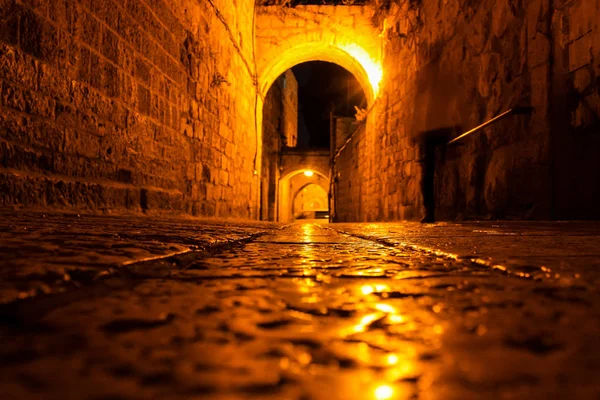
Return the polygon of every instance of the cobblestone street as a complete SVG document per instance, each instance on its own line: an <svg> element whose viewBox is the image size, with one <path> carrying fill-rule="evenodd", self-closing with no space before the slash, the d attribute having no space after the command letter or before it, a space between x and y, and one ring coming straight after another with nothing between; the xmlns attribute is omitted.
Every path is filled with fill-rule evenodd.
<svg viewBox="0 0 600 400"><path fill-rule="evenodd" d="M600 0L0 0L0 400L580 400L600 400Z"/></svg>
<svg viewBox="0 0 600 400"><path fill-rule="evenodd" d="M38 216L31 213L15 222L5 217L4 233L18 228L29 233L3 238L3 297L0 354L0 391L6 399L378 399L599 398L600 346L600 300L597 289L600 231L597 224L565 224L487 223L423 225L411 223L330 225L310 222L284 227L272 224L187 220L181 221L124 219L115 217Z"/></svg>

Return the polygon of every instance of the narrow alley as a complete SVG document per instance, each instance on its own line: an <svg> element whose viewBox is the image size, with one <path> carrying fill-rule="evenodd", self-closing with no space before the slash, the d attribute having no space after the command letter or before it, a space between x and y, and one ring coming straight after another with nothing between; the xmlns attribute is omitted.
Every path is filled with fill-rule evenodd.
<svg viewBox="0 0 600 400"><path fill-rule="evenodd" d="M600 400L600 14L599 0L0 0L0 400L508 400Z"/></svg>
<svg viewBox="0 0 600 400"><path fill-rule="evenodd" d="M600 227L594 223L475 222L460 224L437 223L328 224L313 220L290 225L193 219L171 220L29 213L3 219L3 256L14 268L3 270L0 336L0 391L6 399L44 398L49 399L389 399L596 398L600 390L597 333L600 328L598 273Z"/></svg>

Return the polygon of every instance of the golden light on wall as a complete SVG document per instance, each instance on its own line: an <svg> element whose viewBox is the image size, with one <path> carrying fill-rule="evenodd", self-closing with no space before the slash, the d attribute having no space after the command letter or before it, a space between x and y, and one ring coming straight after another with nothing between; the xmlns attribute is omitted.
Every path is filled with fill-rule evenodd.
<svg viewBox="0 0 600 400"><path fill-rule="evenodd" d="M304 175L307 177L312 177L314 174L314 172L310 170L306 170L305 172L304 170Z"/></svg>
<svg viewBox="0 0 600 400"><path fill-rule="evenodd" d="M308 42L269 56L260 74L259 83L262 96L265 96L273 83L280 75L289 69L304 62L317 61L322 61L334 63L349 71L358 80L367 98L367 102L370 106L378 96L383 76L383 71L380 58L376 52L370 51L350 38L343 38L335 43L319 42Z"/></svg>
<svg viewBox="0 0 600 400"><path fill-rule="evenodd" d="M383 75L383 70L381 64L370 56L368 52L358 45L354 43L341 45L341 48L357 61L365 71L372 89L375 99L378 95Z"/></svg>
<svg viewBox="0 0 600 400"><path fill-rule="evenodd" d="M377 387L374 392L376 400L386 400L391 399L394 395L394 389L391 385L384 384Z"/></svg>

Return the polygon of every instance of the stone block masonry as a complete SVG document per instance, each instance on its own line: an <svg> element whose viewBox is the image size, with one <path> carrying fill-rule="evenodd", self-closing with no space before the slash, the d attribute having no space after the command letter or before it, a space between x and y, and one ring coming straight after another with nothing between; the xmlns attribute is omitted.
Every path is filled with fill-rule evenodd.
<svg viewBox="0 0 600 400"><path fill-rule="evenodd" d="M376 65L380 58L381 48L380 30L371 23L373 9L364 6L300 5L295 7L281 7L269 6L257 8L256 29L257 67L261 91L265 96L273 81L287 70L300 63L319 60L335 63L350 71L360 83L370 101L374 95L368 68Z"/></svg>
<svg viewBox="0 0 600 400"><path fill-rule="evenodd" d="M467 3L456 1L439 2L424 0L417 2L404 2L404 7L394 6L385 17L384 80L381 93L370 113L368 126L340 156L339 194L347 198L341 221L420 219L422 210L419 133L459 125L466 131L512 107L525 104L535 107L534 115L506 120L464 141L463 145L438 154L435 181L437 216L443 219L472 218L548 219L553 218L599 218L600 184L600 161L596 154L600 143L599 50L600 3L596 1L535 0L516 5L489 0Z"/></svg>
<svg viewBox="0 0 600 400"><path fill-rule="evenodd" d="M284 90L282 83L283 79L279 78L272 86L265 99L263 109L262 153L261 174L261 209L260 216L261 220L276 220L276 195L279 182L279 155L284 139L283 133L281 125L285 125Z"/></svg>
<svg viewBox="0 0 600 400"><path fill-rule="evenodd" d="M283 84L284 88L283 99L283 135L285 138L285 146L289 147L293 147L297 146L298 138L298 83L292 71L288 70L283 75Z"/></svg>
<svg viewBox="0 0 600 400"><path fill-rule="evenodd" d="M334 61L354 74L366 91L370 112L365 129L339 158L345 166L335 178L347 211L342 221L419 219L422 207L419 133L455 125L469 129L516 105L527 104L536 108L533 116L509 119L465 141L463 147L441 154L436 175L437 209L441 218L600 218L600 162L595 150L600 146L600 85L599 0L534 0L514 3L485 0L474 2L422 0L397 2L382 14L368 7L339 6L258 7L255 15L253 2L221 0L0 0L0 206L8 206L185 214L258 218L262 144L257 129L268 88L281 74L298 63L313 60Z"/></svg>
<svg viewBox="0 0 600 400"><path fill-rule="evenodd" d="M0 0L0 205L81 209L93 211L108 210L123 212L184 213L207 216L256 217L258 179L253 176L257 139L254 117L255 91L252 62L252 3L233 5L230 1L145 0Z"/></svg>
<svg viewBox="0 0 600 400"><path fill-rule="evenodd" d="M550 105L552 129L552 143L553 169L556 179L553 189L555 202L556 216L562 219L600 218L600 159L597 153L600 146L600 0L578 0L560 3L554 19L554 67L551 84L555 99Z"/></svg>

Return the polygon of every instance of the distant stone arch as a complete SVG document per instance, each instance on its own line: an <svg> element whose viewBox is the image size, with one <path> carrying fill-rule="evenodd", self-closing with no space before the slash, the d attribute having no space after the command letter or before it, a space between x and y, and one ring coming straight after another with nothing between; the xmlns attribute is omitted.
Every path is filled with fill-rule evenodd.
<svg viewBox="0 0 600 400"><path fill-rule="evenodd" d="M330 174L330 152L327 150L305 150L287 149L282 152L281 159L281 179L285 179L291 175L305 171L312 171L319 174L328 179Z"/></svg>
<svg viewBox="0 0 600 400"><path fill-rule="evenodd" d="M292 215L296 218L299 212L310 211L321 211L328 210L329 207L328 188L318 183L314 183L310 182L303 185L302 187L295 191L291 198Z"/></svg>
<svg viewBox="0 0 600 400"><path fill-rule="evenodd" d="M278 221L283 222L289 222L293 220L293 209L294 201L301 189L309 185L314 184L322 188L327 195L329 194L330 181L328 175L322 173L316 170L312 169L313 175L309 177L305 176L304 172L307 169L299 169L282 176L279 186L278 205Z"/></svg>
<svg viewBox="0 0 600 400"><path fill-rule="evenodd" d="M326 194L329 190L329 188L327 185L320 182L307 182L295 191L291 197L293 201L298 195L301 191L311 185L315 185L321 187L325 192Z"/></svg>

